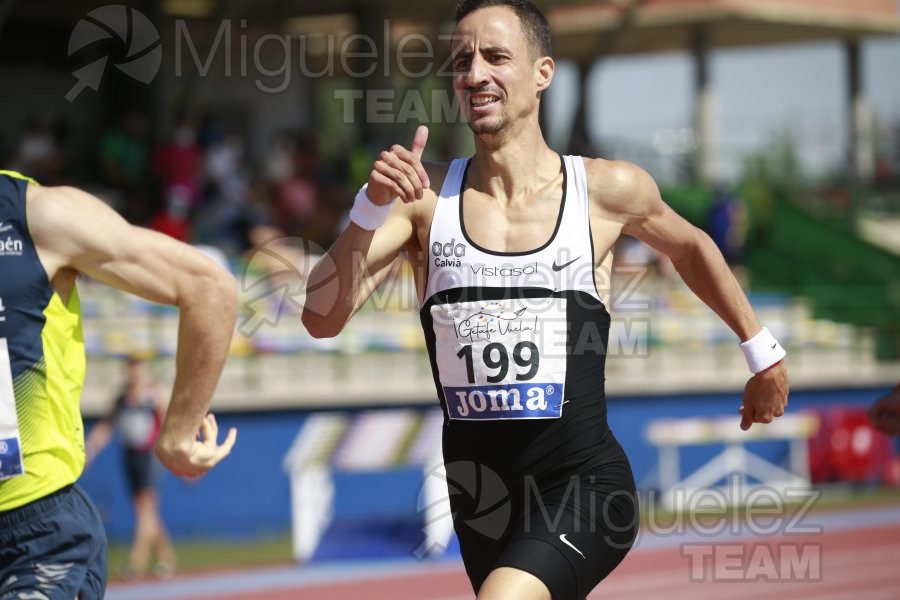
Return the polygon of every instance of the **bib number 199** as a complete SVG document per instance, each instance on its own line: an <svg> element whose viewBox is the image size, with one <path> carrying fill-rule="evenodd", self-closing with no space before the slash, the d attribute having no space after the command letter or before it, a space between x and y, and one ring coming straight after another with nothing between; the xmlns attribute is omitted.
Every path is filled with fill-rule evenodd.
<svg viewBox="0 0 900 600"><path fill-rule="evenodd" d="M486 379L487 383L497 383L505 380L509 372L510 364L510 357L506 346L495 342L486 345L483 349L481 359L485 367L495 373L487 375ZM528 369L523 372L516 372L516 381L526 381L534 378L538 371L540 360L538 347L534 343L527 341L520 341L513 347L512 358L516 365L522 369ZM475 368L473 356L473 346L469 344L462 347L456 356L465 361L467 375L469 384L475 384Z"/></svg>

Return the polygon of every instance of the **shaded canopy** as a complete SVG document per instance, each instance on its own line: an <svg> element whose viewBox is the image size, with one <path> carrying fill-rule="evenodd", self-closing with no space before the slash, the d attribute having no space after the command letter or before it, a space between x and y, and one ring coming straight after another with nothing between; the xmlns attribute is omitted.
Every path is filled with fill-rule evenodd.
<svg viewBox="0 0 900 600"><path fill-rule="evenodd" d="M546 12L554 34L554 54L561 59L573 59L582 64L593 60L598 53L632 54L691 49L694 34L699 28L708 31L710 47L733 47L828 39L853 39L866 36L900 34L900 6L892 0L536 0L536 4ZM140 0L131 4L152 17L172 16L198 19L243 18L255 26L280 31L288 18L343 14L357 17L357 21L375 18L387 19L403 28L415 27L427 36L447 27L452 20L456 0ZM18 22L49 23L70 27L92 9L107 3L96 0L0 0L0 16ZM360 23L358 29L366 29L366 23Z"/></svg>

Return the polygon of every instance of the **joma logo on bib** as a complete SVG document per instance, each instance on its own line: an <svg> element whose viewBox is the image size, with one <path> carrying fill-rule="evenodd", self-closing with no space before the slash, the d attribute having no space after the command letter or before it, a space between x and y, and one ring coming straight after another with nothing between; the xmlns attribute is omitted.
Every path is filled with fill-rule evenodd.
<svg viewBox="0 0 900 600"><path fill-rule="evenodd" d="M561 414L563 391L563 386L552 384L539 384L534 382L526 384L509 384L502 386L483 386L459 388L443 387L450 419L478 420L537 418L558 418Z"/></svg>
<svg viewBox="0 0 900 600"><path fill-rule="evenodd" d="M562 413L566 375L566 355L553 350L565 346L567 338L566 306L565 299L549 298L518 298L485 302L469 301L434 306L430 308L435 335L435 357L448 418L452 420L506 420L559 418Z"/></svg>

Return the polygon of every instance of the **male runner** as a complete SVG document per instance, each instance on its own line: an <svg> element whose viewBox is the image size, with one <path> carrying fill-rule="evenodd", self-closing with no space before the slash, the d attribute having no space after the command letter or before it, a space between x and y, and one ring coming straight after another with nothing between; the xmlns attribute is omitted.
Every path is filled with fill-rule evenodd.
<svg viewBox="0 0 900 600"><path fill-rule="evenodd" d="M107 549L103 524L93 504L76 484L85 464L84 436L79 404L85 373L85 357L76 280L81 273L152 301L174 305L181 308L174 391L155 447L161 462L177 476L200 477L229 454L237 435L232 429L221 445L216 444L218 429L213 415L206 412L226 358L236 318L236 291L233 277L199 252L166 236L131 226L97 198L70 187L40 187L31 180L11 172L0 172L0 600L19 598L47 598L51 600L90 600L103 598L107 575Z"/></svg>
<svg viewBox="0 0 900 600"><path fill-rule="evenodd" d="M546 145L538 121L539 99L554 75L549 26L541 13L527 0L465 0L458 4L452 50L454 89L475 139L475 156L445 164L421 164L428 131L420 126L409 149L396 145L380 155L351 212L351 223L310 275L303 323L314 337L335 336L378 285L402 250L406 250L414 269L424 333L445 418L443 449L449 482L463 482L474 473L496 472L508 488L511 507L504 531L497 535L484 510L482 503L451 494L454 521L466 570L480 600L582 599L624 558L637 532L637 506L629 463L606 423L604 365L609 326L609 291L611 251L620 234L630 234L670 257L683 280L739 336L752 371L740 411L743 430L783 414L789 385L781 347L761 325L712 240L668 208L649 174L629 163L557 155Z"/></svg>

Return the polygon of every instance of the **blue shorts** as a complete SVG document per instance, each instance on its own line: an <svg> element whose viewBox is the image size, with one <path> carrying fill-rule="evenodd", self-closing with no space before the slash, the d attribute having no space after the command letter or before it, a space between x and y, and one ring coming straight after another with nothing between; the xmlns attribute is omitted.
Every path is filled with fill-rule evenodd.
<svg viewBox="0 0 900 600"><path fill-rule="evenodd" d="M104 596L107 578L107 541L105 531L98 512L83 490L76 486L70 485L50 495L19 508L0 513L0 600L10 600L22 598L38 598L52 600L100 600Z"/></svg>
<svg viewBox="0 0 900 600"><path fill-rule="evenodd" d="M130 492L134 496L143 491L148 489L152 490L157 488L160 474L159 464L152 451L144 451L129 449L125 449L124 456L125 469Z"/></svg>

